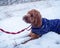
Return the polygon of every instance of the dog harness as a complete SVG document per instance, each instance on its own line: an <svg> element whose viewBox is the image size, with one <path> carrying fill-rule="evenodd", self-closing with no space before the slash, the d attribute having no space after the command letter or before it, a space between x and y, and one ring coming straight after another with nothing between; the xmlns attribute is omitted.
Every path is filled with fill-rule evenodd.
<svg viewBox="0 0 60 48"><path fill-rule="evenodd" d="M34 27L32 26L31 28L33 33L40 35L46 34L47 33L51 31L55 32L60 34L60 19L56 19L52 20L54 19L50 20L46 19L47 18L42 18L42 26L40 27Z"/></svg>

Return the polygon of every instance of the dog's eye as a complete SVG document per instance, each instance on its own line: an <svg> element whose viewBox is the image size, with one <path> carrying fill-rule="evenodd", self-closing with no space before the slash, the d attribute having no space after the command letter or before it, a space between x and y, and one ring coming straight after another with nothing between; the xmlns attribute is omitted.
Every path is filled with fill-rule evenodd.
<svg viewBox="0 0 60 48"><path fill-rule="evenodd" d="M31 16L32 17L33 17L32 13Z"/></svg>

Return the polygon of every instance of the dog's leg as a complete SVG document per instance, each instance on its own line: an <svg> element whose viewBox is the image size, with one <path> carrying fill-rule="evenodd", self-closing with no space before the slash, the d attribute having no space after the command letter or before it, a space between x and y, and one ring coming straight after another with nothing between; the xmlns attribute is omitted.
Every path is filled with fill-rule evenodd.
<svg viewBox="0 0 60 48"><path fill-rule="evenodd" d="M23 44L27 43L29 41L39 38L39 35L38 35L34 33L30 32L30 34L28 36L32 37L28 40L22 43Z"/></svg>

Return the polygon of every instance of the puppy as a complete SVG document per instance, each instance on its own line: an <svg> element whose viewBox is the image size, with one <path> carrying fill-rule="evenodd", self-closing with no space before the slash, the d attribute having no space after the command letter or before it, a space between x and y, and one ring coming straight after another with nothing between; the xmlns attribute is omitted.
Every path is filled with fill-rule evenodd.
<svg viewBox="0 0 60 48"><path fill-rule="evenodd" d="M35 9L33 9L29 11L28 12L23 18L23 20L27 23L31 24L32 25L30 34L29 35L31 38L31 40L34 39L38 38L44 34L45 34L51 31L55 32L59 34L60 34L60 19L55 19L49 20L45 18L42 18L42 17L39 11Z"/></svg>

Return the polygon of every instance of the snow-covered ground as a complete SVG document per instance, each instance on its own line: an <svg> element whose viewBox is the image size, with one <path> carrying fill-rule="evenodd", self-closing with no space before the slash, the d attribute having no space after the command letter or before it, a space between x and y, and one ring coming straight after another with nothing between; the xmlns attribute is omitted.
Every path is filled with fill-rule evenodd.
<svg viewBox="0 0 60 48"><path fill-rule="evenodd" d="M0 9L0 28L3 28L4 30L16 32L25 28L29 26L30 24L25 23L22 19L25 14L30 10L34 8L35 9L39 10L41 13L42 17L44 17L50 19L57 19L55 18L60 19L60 1L39 1L41 2L36 2L21 4L6 6L1 6ZM60 35L57 34L53 32L50 32L37 39L30 41L29 42L25 44L20 44L23 42L30 39L31 38L26 35L28 35L30 31L25 30L25 31L19 34L14 35L10 34L7 34L0 31L0 48L34 48L32 47L37 48L60 48Z"/></svg>

